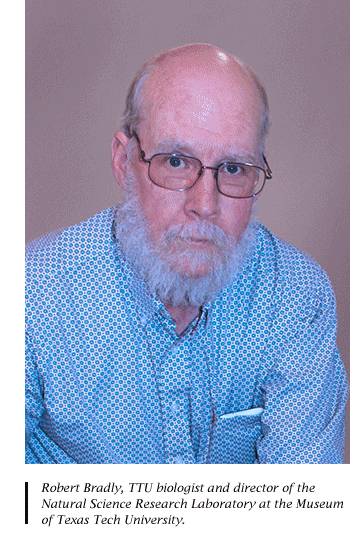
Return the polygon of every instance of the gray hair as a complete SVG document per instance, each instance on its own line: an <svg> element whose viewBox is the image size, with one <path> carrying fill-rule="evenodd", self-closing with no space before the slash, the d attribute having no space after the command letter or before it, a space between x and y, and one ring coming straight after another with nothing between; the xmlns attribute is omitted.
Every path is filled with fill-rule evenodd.
<svg viewBox="0 0 350 544"><path fill-rule="evenodd" d="M164 57L167 53L161 53L146 61L137 72L129 88L126 99L126 105L123 118L122 119L121 130L130 138L138 126L141 121L142 115L142 110L144 103L144 86L149 76L156 68L160 57ZM261 151L263 151L265 139L268 133L270 125L269 116L269 108L266 90L251 67L236 57L232 57L241 67L244 71L252 80L257 90L262 102L263 108L261 123L261 130L260 143Z"/></svg>
<svg viewBox="0 0 350 544"><path fill-rule="evenodd" d="M143 64L136 74L128 90L126 101L126 105L122 122L121 129L129 139L132 135L137 128L141 120L141 112L143 104L144 93L143 91L145 83L149 76L155 70L155 62L148 61Z"/></svg>

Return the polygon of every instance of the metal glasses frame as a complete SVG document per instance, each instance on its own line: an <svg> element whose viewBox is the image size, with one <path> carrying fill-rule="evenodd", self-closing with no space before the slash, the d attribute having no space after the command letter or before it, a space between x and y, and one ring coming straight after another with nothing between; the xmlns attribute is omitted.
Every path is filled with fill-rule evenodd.
<svg viewBox="0 0 350 544"><path fill-rule="evenodd" d="M233 162L239 166L247 166L257 168L264 173L264 181L260 190L254 194L246 196L234 196L223 193L220 189L218 181L218 172L221 167L227 165L232 164L232 162L222 162L216 167L204 166L198 158L186 155L174 153L173 154L161 153L154 154L148 159L146 158L144 149L142 149L140 140L136 132L134 130L131 136L136 138L138 146L141 161L148 164L148 177L153 183L159 187L166 189L180 192L185 191L193 187L201 177L203 170L207 169L212 170L216 183L217 188L219 193L229 198L242 199L251 198L258 195L264 188L266 180L272 178L272 173L264 153L263 155L263 159L266 166L266 170L260 166L255 165L251 163L247 163ZM182 157L196 160L201 166L197 178L191 186L181 189L170 188L160 185L153 180L150 174L151 161L155 156L168 155L172 157Z"/></svg>

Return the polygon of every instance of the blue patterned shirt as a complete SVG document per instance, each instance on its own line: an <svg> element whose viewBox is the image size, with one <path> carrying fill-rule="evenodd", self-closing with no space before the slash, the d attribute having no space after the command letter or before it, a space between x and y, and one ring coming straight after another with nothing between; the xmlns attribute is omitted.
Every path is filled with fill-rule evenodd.
<svg viewBox="0 0 350 544"><path fill-rule="evenodd" d="M334 295L327 276L311 258L275 237L262 225L256 224L256 245L238 275L214 300L203 307L200 314L180 336L175 331L175 324L160 301L153 297L125 259L114 235L115 208L110 208L77 225L49 235L28 245L27 278L27 340L26 463L341 463L343 458L345 406L348 388L345 373L336 346L336 316Z"/></svg>

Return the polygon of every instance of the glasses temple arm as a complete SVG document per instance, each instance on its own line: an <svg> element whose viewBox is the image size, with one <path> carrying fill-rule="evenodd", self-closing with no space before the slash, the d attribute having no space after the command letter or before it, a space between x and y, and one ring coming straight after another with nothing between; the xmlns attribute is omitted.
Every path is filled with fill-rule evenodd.
<svg viewBox="0 0 350 544"><path fill-rule="evenodd" d="M266 177L267 179L271 179L272 177L272 172L271 168L270 168L266 158L264 154L263 155L263 159L266 166Z"/></svg>

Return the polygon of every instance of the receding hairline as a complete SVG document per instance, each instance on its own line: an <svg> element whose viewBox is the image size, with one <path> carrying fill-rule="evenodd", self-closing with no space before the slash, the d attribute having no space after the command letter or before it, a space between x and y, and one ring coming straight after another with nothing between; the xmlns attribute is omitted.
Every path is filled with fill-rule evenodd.
<svg viewBox="0 0 350 544"><path fill-rule="evenodd" d="M193 58L197 57L205 63L205 53L215 55L218 57L223 56L237 64L243 73L252 83L261 101L262 106L261 133L261 148L268 132L269 126L269 108L267 94L264 87L255 73L250 66L235 56L209 44L196 43L182 46L160 53L145 61L136 74L129 88L126 99L126 106L121 128L126 135L130 138L132 134L137 128L142 119L142 109L145 103L145 86L152 73L153 75L157 69L162 69L162 65L166 67L166 62L177 57L186 56L186 52Z"/></svg>

